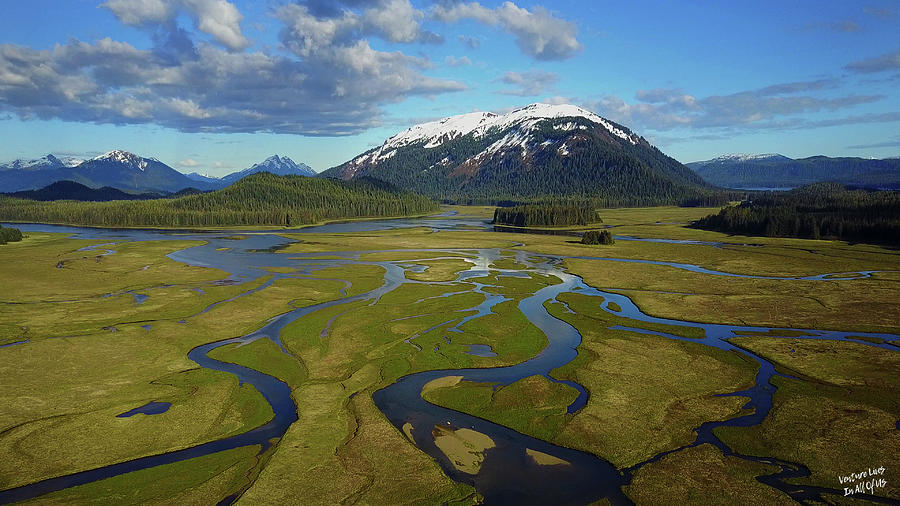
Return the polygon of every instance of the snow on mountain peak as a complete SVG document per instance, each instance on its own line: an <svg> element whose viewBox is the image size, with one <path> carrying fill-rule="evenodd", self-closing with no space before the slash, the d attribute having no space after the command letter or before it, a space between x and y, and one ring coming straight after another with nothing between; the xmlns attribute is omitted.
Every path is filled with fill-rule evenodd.
<svg viewBox="0 0 900 506"><path fill-rule="evenodd" d="M502 115L489 112L474 112L444 118L440 120L415 125L387 140L384 145L394 148L425 140L425 148L436 147L449 140L472 133L478 138L495 128L504 129L523 122L529 122L529 130L538 120L568 117L582 117L599 124L618 137L629 140L634 144L636 140L626 132L614 126L607 120L582 108L568 104L558 104L534 103Z"/></svg>
<svg viewBox="0 0 900 506"><path fill-rule="evenodd" d="M496 150L518 144L525 148L531 140L531 133L543 120L571 117L581 117L600 125L613 135L628 141L634 145L639 141L639 137L614 125L610 121L580 107L569 104L559 104L535 103L514 110L505 114L499 114L488 112L475 112L446 117L439 120L415 125L387 139L382 146L373 151L354 160L353 164L372 162L376 163L392 157L398 148L420 142L424 142L423 148L434 148L454 139L471 134L477 139L491 132L505 130L512 127L517 127L515 132L511 132L493 144L487 151ZM571 122L557 128L571 130L580 126Z"/></svg>
<svg viewBox="0 0 900 506"><path fill-rule="evenodd" d="M60 157L54 157L58 160L66 167L70 168L79 165L85 161L84 159L76 157L68 156L64 156Z"/></svg>
<svg viewBox="0 0 900 506"><path fill-rule="evenodd" d="M148 164L146 160L139 156L129 152L121 150L114 150L104 154L93 158L92 160L105 161L112 161L125 164L130 165L142 171L145 170Z"/></svg>
<svg viewBox="0 0 900 506"><path fill-rule="evenodd" d="M773 153L765 154L749 154L735 153L737 154L732 154L722 155L710 161L745 161L754 160L783 157L783 155Z"/></svg>
<svg viewBox="0 0 900 506"><path fill-rule="evenodd" d="M488 112L476 112L443 118L439 120L415 125L401 132L385 141L385 145L395 148L427 139L426 148L435 147L444 142L466 135L481 126L487 124L498 115Z"/></svg>
<svg viewBox="0 0 900 506"><path fill-rule="evenodd" d="M33 170L39 170L61 168L71 168L80 164L85 160L68 156L55 157L52 153L36 159L17 159L7 163L0 163L0 169Z"/></svg>
<svg viewBox="0 0 900 506"><path fill-rule="evenodd" d="M291 171L289 172L299 171L304 173L313 172L309 167L301 163L299 164L295 162L290 158L286 156L280 156L276 154L266 158L263 162L254 164L251 168L246 170L253 171L259 170L282 171Z"/></svg>
<svg viewBox="0 0 900 506"><path fill-rule="evenodd" d="M278 154L270 156L260 163L254 164L254 167L271 167L275 168L288 167L295 167L296 165L294 161L286 156L281 158Z"/></svg>
<svg viewBox="0 0 900 506"><path fill-rule="evenodd" d="M259 172L269 172L278 175L297 175L312 176L316 174L308 165L301 163L297 163L287 156L280 156L276 154L267 158L262 162L254 164L249 168L224 176L221 180L233 182L245 176Z"/></svg>

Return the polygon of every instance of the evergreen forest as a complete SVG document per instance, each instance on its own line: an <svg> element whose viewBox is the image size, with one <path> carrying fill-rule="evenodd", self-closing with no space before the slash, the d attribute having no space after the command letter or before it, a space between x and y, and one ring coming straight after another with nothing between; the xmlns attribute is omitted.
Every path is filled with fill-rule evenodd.
<svg viewBox="0 0 900 506"><path fill-rule="evenodd" d="M130 201L84 202L70 200L45 202L5 197L0 197L0 220L111 227L190 227L252 225L267 226L295 226L316 223L323 220L349 218L416 215L437 211L438 204L425 197L406 191L399 191L383 182L364 178L346 182L331 179L296 176L278 176L268 173L259 173L247 177L227 188L214 192L184 196L179 198Z"/></svg>
<svg viewBox="0 0 900 506"><path fill-rule="evenodd" d="M817 183L786 192L768 192L754 195L752 199L735 206L724 207L718 214L706 216L692 225L697 228L737 234L773 237L788 237L818 239L837 239L846 241L885 244L900 244L900 191L871 191L846 187L836 183Z"/></svg>

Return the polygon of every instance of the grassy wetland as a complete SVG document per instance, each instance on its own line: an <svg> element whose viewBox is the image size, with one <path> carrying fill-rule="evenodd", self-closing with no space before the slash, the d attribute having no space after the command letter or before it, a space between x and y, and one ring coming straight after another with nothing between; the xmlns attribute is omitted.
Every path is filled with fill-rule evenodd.
<svg viewBox="0 0 900 506"><path fill-rule="evenodd" d="M524 477L572 477L589 460L613 469L609 485L637 504L655 504L661 496L699 504L793 503L810 491L831 504L845 499L839 477L884 465L884 485L872 487L871 496L900 500L896 475L900 446L898 386L900 255L890 248L845 242L732 236L683 226L715 210L706 208L605 209L602 222L571 229L608 228L617 238L615 245L582 246L577 237L431 227L429 218L412 228L336 233L305 231L190 234L122 233L120 237L23 230L24 240L0 247L0 276L6 283L0 311L0 491L231 438L276 421L283 407L225 368L204 367L187 356L197 347L230 339L206 353L214 363L239 365L287 386L286 400L296 419L267 440L107 477L30 498L37 503L266 503L478 503L492 498L512 447ZM453 207L458 217L488 220L494 208ZM808 471L770 485L755 478L799 467ZM170 404L162 413L118 416L152 402ZM571 347L545 328L548 320L578 338ZM592 489L577 497L589 502L621 497ZM393 397L389 407L376 401L408 385L413 397Z"/></svg>

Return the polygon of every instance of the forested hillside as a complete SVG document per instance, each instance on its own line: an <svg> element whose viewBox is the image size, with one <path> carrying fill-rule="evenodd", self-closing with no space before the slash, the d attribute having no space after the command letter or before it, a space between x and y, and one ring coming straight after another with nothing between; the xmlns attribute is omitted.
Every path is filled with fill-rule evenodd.
<svg viewBox="0 0 900 506"><path fill-rule="evenodd" d="M739 234L777 237L792 237L816 239L838 239L852 241L888 244L900 244L900 191L878 191L854 190L835 183L819 183L782 193L771 192L757 195L754 199L736 206L725 207L718 214L707 216L694 224L698 228Z"/></svg>
<svg viewBox="0 0 900 506"><path fill-rule="evenodd" d="M249 225L294 226L331 219L422 214L436 210L438 204L426 198L409 192L398 191L381 182L362 179L347 182L298 176L277 176L267 173L259 173L247 177L227 188L210 193L185 196L180 198L137 201L89 202L62 201L40 202L4 197L0 199L0 220L118 227L181 227Z"/></svg>

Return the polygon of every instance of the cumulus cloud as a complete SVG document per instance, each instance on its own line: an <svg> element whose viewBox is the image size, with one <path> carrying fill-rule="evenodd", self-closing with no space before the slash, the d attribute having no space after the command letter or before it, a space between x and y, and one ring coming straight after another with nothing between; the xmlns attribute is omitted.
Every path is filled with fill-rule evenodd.
<svg viewBox="0 0 900 506"><path fill-rule="evenodd" d="M141 26L157 24L174 25L174 21L179 12L185 12L191 16L197 29L209 35L230 50L243 50L251 44L243 34L240 27L243 16L235 6L226 0L109 0L100 6L107 8L123 23L135 26Z"/></svg>
<svg viewBox="0 0 900 506"><path fill-rule="evenodd" d="M830 126L827 122L853 121L868 122L880 120L873 117L858 117L854 119L809 121L797 115L827 111L835 111L881 100L882 95L848 95L828 98L814 96L810 92L833 88L836 84L831 80L822 80L787 83L725 95L697 97L678 89L656 89L639 91L631 102L610 95L585 105L613 120L636 128L662 131L680 127L701 128L777 129Z"/></svg>
<svg viewBox="0 0 900 506"><path fill-rule="evenodd" d="M900 50L889 53L887 53L878 57L861 60L846 65L845 69L859 73L875 73L889 71L895 71L900 70Z"/></svg>
<svg viewBox="0 0 900 506"><path fill-rule="evenodd" d="M284 5L276 10L276 16L287 24L292 44L291 49L298 54L314 52L318 48L336 44L346 44L364 37L375 36L391 42L400 43L422 42L427 43L443 43L443 36L421 28L421 23L425 13L414 8L409 0L380 0L372 2L338 2L334 5L326 5L322 2L310 2ZM369 6L361 10L352 10L349 6Z"/></svg>
<svg viewBox="0 0 900 506"><path fill-rule="evenodd" d="M540 7L521 8L510 1L491 9L476 3L441 3L426 10L417 9L409 0L299 0L274 7L271 13L282 25L279 34L282 52L250 51L251 42L242 34L242 12L229 0L105 0L101 6L114 14L122 23L147 30L153 47L145 48L107 38L90 42L74 40L43 50L0 43L0 114L12 114L24 119L52 119L107 124L154 124L189 132L271 132L310 135L352 135L382 123L384 106L414 96L432 96L466 89L461 82L430 77L424 73L434 64L426 57L385 50L370 41L377 38L392 44L442 43L443 37L422 27L426 19L435 23L472 19L512 34L521 50L537 59L563 59L581 50L575 25ZM517 94L536 93L553 87L555 76L534 74L530 80L505 81L518 87ZM444 63L453 66L472 64L467 56L445 58ZM463 36L458 40L470 47L478 47L478 38ZM192 27L179 25L179 17L187 15L194 22ZM195 40L199 33L208 35L209 41Z"/></svg>
<svg viewBox="0 0 900 506"><path fill-rule="evenodd" d="M519 7L512 2L508 1L493 9L482 6L479 2L439 4L432 7L431 14L434 19L448 23L453 23L466 19L471 19L486 25L499 27L514 36L517 44L522 51L538 60L559 60L569 58L581 50L582 46L577 39L577 26L573 23L557 17L545 8L538 6L530 10Z"/></svg>
<svg viewBox="0 0 900 506"><path fill-rule="evenodd" d="M304 59L253 53L233 53L207 44L197 47L198 57L173 65L150 50L143 50L107 38L92 44L75 41L43 51L11 45L0 45L0 108L26 119L59 119L73 121L120 124L151 123L191 132L272 132L311 135L341 135L357 133L378 124L383 104L399 101L410 95L430 95L463 89L460 83L426 77L419 72L428 63L396 52L386 53L373 50L364 40Z"/></svg>
<svg viewBox="0 0 900 506"><path fill-rule="evenodd" d="M288 4L277 9L274 14L283 24L279 39L289 53L246 52L243 48L247 42L240 33L241 14L225 0L109 0L105 5L123 22L149 29L155 46L146 50L107 38L92 43L74 40L43 51L9 44L0 44L0 112L12 113L24 119L46 119L115 124L154 124L190 132L271 132L310 135L351 135L381 124L382 106L414 96L429 96L461 90L466 86L456 81L428 77L422 73L433 65L427 58L411 56L399 51L378 51L368 43L371 36L398 43L434 39L419 26L424 14L412 8L408 0L343 1L341 9L329 16L315 15L312 5ZM196 29L212 35L220 45L196 42L174 21L181 11L195 16Z"/></svg>
<svg viewBox="0 0 900 506"><path fill-rule="evenodd" d="M190 158L184 160L182 160L178 162L179 166L184 167L195 167L199 165L199 162L196 161Z"/></svg>
<svg viewBox="0 0 900 506"><path fill-rule="evenodd" d="M558 74L539 70L519 72L507 72L495 81L514 86L515 88L502 90L498 93L519 96L533 96L540 95L552 89L559 79Z"/></svg>
<svg viewBox="0 0 900 506"><path fill-rule="evenodd" d="M198 29L210 35L227 47L234 50L245 48L251 44L243 35L240 27L240 23L243 17L236 7L226 0L180 0L195 19Z"/></svg>
<svg viewBox="0 0 900 506"><path fill-rule="evenodd" d="M365 10L362 16L362 23L374 31L383 35L388 41L408 43L416 40L420 35L421 30L419 24L423 14L412 6L409 0L384 0L378 7Z"/></svg>

